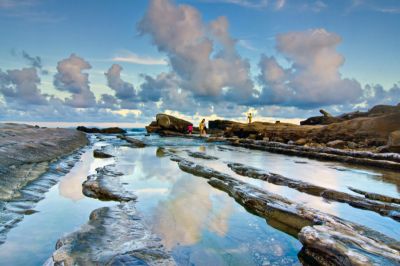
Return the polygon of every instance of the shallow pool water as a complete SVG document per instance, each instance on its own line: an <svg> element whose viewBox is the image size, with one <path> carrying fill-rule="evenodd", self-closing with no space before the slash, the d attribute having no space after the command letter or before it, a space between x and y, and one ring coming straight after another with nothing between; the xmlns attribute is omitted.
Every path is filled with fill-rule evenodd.
<svg viewBox="0 0 400 266"><path fill-rule="evenodd" d="M146 137L142 131L129 131L129 134L145 141L149 146L142 149L132 148L114 136L101 136L95 145L83 154L80 161L47 193L45 198L36 205L36 213L26 215L22 221L8 233L6 242L0 246L0 265L41 265L50 257L55 248L55 244L60 237L77 229L88 221L89 214L96 208L115 204L85 197L82 193L81 183L97 168L109 164L116 164L116 168L125 174L121 178L126 190L132 190L138 197L137 208L150 228L160 237L179 265L293 265L300 264L297 255L301 248L300 242L288 232L279 230L264 219L251 214L225 193L210 186L205 179L181 171L176 163L157 150L161 146L174 149L179 155L280 195L284 196L292 200L334 215L365 225L400 240L400 229L397 222L372 212L353 208L346 204L326 201L321 198L302 193L287 187L274 185L263 181L237 175L227 166L227 162L238 162L295 179L350 193L348 185L364 190L399 197L400 176L394 172L314 160L226 146L227 149L219 148L220 144L208 144L198 139L162 138L155 136ZM96 159L92 157L93 149L105 146L106 151L114 155L112 159ZM206 160L189 157L186 150L197 151L218 157L218 160Z"/></svg>

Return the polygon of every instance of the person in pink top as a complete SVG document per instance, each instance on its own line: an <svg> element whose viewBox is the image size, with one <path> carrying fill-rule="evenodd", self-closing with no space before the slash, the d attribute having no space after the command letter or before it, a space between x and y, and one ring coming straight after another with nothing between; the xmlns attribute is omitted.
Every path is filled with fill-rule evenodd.
<svg viewBox="0 0 400 266"><path fill-rule="evenodd" d="M191 134L192 134L193 130L193 125L189 125L188 128L188 133Z"/></svg>

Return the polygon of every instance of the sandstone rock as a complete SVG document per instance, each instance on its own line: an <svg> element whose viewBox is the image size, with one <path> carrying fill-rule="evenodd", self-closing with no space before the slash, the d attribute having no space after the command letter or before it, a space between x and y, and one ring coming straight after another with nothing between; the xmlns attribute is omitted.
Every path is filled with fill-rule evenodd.
<svg viewBox="0 0 400 266"><path fill-rule="evenodd" d="M304 138L301 138L295 141L296 146L297 145L304 145L309 142L308 141L308 140Z"/></svg>
<svg viewBox="0 0 400 266"><path fill-rule="evenodd" d="M156 118L157 122L157 125L163 129L165 129L182 133L186 133L189 125L193 125L193 124L187 121L170 115L162 114L157 114Z"/></svg>
<svg viewBox="0 0 400 266"><path fill-rule="evenodd" d="M387 149L391 152L395 152L400 153L400 130L396 130L396 131L391 132L388 139Z"/></svg>
<svg viewBox="0 0 400 266"><path fill-rule="evenodd" d="M328 147L337 148L343 149L343 148L347 147L347 142L342 140L333 140L335 141L331 141L326 144Z"/></svg>
<svg viewBox="0 0 400 266"><path fill-rule="evenodd" d="M101 129L97 128L88 128L83 126L79 126L78 125L77 130L80 131L87 133L93 133L110 134L122 134L127 132L123 129L117 127L113 127Z"/></svg>

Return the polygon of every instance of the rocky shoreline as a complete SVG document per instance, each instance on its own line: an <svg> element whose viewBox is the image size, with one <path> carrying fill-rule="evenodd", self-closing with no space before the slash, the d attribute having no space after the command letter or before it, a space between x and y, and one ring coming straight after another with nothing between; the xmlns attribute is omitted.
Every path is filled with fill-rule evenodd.
<svg viewBox="0 0 400 266"><path fill-rule="evenodd" d="M178 162L179 168L185 172L208 179L211 186L226 192L249 211L266 219L269 224L279 229L283 226L286 232L293 234L303 244L303 248L299 255L304 265L312 265L316 262L321 265L395 265L400 263L400 243L396 240L388 237L376 231L302 205L280 196L258 188L215 170L187 160L166 150L165 155L171 156L171 160Z"/></svg>
<svg viewBox="0 0 400 266"><path fill-rule="evenodd" d="M344 114L338 117L334 117L321 109L323 116L311 118L302 122L302 126L277 121L276 123L256 122L248 124L225 120L219 120L209 121L208 137L207 142L223 142L235 146L239 146L247 148L324 160L334 161L399 170L400 166L400 104L396 106L376 106L367 112L359 112ZM187 134L186 126L194 123L164 114L157 114L156 119L146 129L148 133L156 133L162 136L175 136L191 138L195 138L200 136Z"/></svg>
<svg viewBox="0 0 400 266"><path fill-rule="evenodd" d="M38 202L44 198L44 193L57 183L59 178L68 172L79 159L83 151L79 149L87 145L88 141L87 137L82 133L75 130L65 129L55 129L41 128L27 125L6 123L7 124L0 124L0 244L6 240L8 231L24 218L25 215L29 215L35 213L34 208Z"/></svg>

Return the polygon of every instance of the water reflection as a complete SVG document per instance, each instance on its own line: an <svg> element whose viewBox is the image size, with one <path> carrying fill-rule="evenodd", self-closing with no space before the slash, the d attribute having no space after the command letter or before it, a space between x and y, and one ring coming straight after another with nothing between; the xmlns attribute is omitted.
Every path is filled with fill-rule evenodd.
<svg viewBox="0 0 400 266"><path fill-rule="evenodd" d="M70 199L74 201L79 201L85 197L82 192L82 183L86 180L88 175L94 173L95 169L113 163L113 158L105 159L95 159L93 156L93 149L88 149L82 156L80 161L72 168L70 172L65 175L59 182L59 191L60 195L66 198Z"/></svg>
<svg viewBox="0 0 400 266"><path fill-rule="evenodd" d="M154 220L155 222L154 229L164 240L166 246L170 249L177 245L193 245L201 239L201 231L209 228L223 237L228 230L228 221L232 208L229 204L222 208L223 211L216 215L217 211L216 204L212 202L211 197L213 193L208 184L204 180L198 179L181 178L174 184L169 197L167 200L160 201L155 211Z"/></svg>

